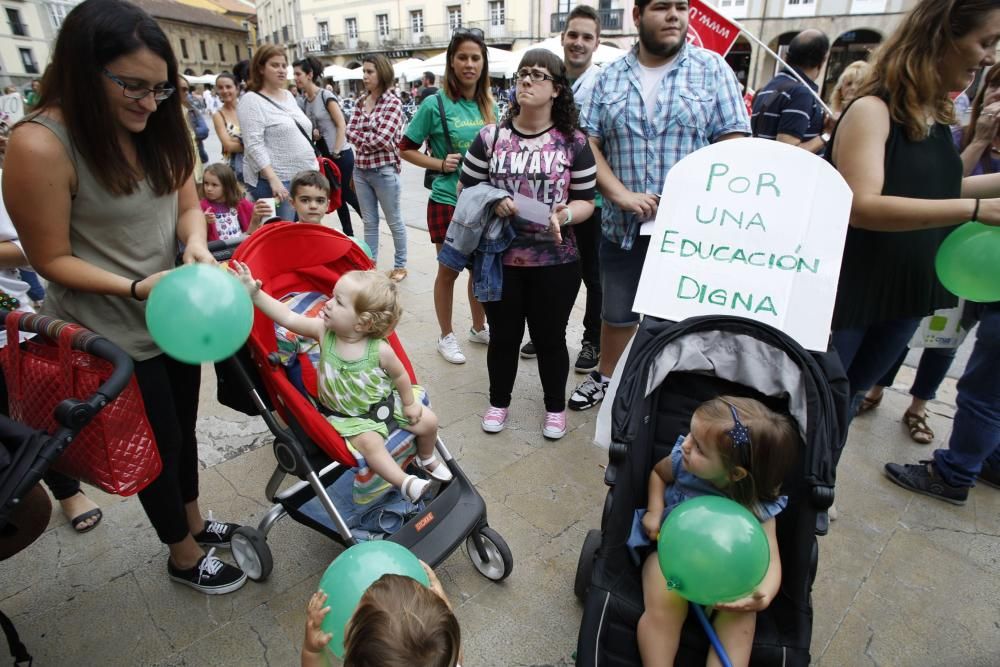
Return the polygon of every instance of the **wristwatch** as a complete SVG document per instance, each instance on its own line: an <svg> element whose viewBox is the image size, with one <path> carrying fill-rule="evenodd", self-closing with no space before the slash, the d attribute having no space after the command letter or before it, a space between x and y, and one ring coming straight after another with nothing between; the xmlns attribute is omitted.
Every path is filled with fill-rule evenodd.
<svg viewBox="0 0 1000 667"><path fill-rule="evenodd" d="M820 135L820 136L824 143L824 144L828 144L831 138L831 137L830 133L824 133Z"/></svg>

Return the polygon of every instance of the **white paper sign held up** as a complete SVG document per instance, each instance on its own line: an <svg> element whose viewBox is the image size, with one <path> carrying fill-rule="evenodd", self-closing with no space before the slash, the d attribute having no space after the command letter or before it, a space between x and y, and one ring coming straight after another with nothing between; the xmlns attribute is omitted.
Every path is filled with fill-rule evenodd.
<svg viewBox="0 0 1000 667"><path fill-rule="evenodd" d="M712 145L688 155L668 172L633 308L637 312L678 321L688 317L712 314L745 317L776 327L810 350L826 350L853 194L839 173L826 161L799 148L763 139L741 139Z"/></svg>

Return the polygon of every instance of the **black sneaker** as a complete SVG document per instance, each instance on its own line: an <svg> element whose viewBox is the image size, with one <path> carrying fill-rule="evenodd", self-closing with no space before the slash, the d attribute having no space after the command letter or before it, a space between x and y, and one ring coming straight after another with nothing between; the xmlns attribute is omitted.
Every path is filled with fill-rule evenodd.
<svg viewBox="0 0 1000 667"><path fill-rule="evenodd" d="M968 488L947 485L934 470L929 460L925 460L915 464L899 464L889 463L885 465L885 474L890 480L903 488L957 505L965 505L968 495Z"/></svg>
<svg viewBox="0 0 1000 667"><path fill-rule="evenodd" d="M582 343L582 348L576 360L574 368L577 373L587 373L596 369L598 366L600 358L600 352L599 348L589 341L584 340Z"/></svg>
<svg viewBox="0 0 1000 667"><path fill-rule="evenodd" d="M205 594L226 594L237 590L245 584L247 579L246 574L237 567L228 564L215 557L214 548L201 558L195 567L183 570L174 566L168 558L168 575L172 580L190 587Z"/></svg>
<svg viewBox="0 0 1000 667"><path fill-rule="evenodd" d="M596 371L591 371L584 381L575 389L568 402L568 406L571 410L580 411L591 408L598 404L604 397L608 387L608 382L602 381L600 373Z"/></svg>
<svg viewBox="0 0 1000 667"><path fill-rule="evenodd" d="M527 359L533 359L537 357L536 349L532 341L528 340L520 349L520 357Z"/></svg>
<svg viewBox="0 0 1000 667"><path fill-rule="evenodd" d="M989 486L1000 489L1000 468L984 463L980 472L977 477L978 480Z"/></svg>
<svg viewBox="0 0 1000 667"><path fill-rule="evenodd" d="M214 521L211 510L209 512L208 518L205 522L205 528L200 532L193 536L196 542L205 547L215 547L230 548L231 536L240 526L239 524L220 522Z"/></svg>

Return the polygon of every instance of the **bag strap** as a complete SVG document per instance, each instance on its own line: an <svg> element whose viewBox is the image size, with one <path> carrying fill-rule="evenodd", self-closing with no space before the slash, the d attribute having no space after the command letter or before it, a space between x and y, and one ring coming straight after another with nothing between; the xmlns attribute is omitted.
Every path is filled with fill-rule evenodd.
<svg viewBox="0 0 1000 667"><path fill-rule="evenodd" d="M314 153L316 152L316 148L311 138L297 121L292 114L278 104L273 100L257 91L252 91L256 94L290 117L297 128L306 139L310 146L314 149Z"/></svg>
<svg viewBox="0 0 1000 667"><path fill-rule="evenodd" d="M441 93L436 93L436 94L442 128L446 145L447 154L451 154L455 152L452 144L448 130L445 109Z"/></svg>

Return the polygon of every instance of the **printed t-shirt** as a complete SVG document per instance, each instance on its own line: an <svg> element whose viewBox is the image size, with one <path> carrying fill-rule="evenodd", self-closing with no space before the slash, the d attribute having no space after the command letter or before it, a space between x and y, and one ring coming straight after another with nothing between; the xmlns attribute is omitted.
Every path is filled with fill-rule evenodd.
<svg viewBox="0 0 1000 667"><path fill-rule="evenodd" d="M253 204L248 200L242 198L234 208L222 203L216 203L203 199L200 204L203 211L210 210L214 213L216 220L215 225L209 225L207 232L207 241L221 240L226 241L244 235L249 227L253 213Z"/></svg>
<svg viewBox="0 0 1000 667"><path fill-rule="evenodd" d="M488 180L495 187L525 196L545 204L551 212L556 205L574 200L593 200L596 186L596 169L594 157L585 136L578 129L568 138L554 127L534 135L522 134L508 124L495 131L493 125L484 127L473 142L463 162L461 182L466 188ZM510 221L517 235L504 255L503 264L507 266L551 266L579 261L572 226L563 229L561 243L556 244L546 222L532 222L515 215Z"/></svg>
<svg viewBox="0 0 1000 667"><path fill-rule="evenodd" d="M420 106L408 125L404 137L419 146L427 139L433 156L440 157L448 154L437 100L439 96L443 99L449 135L454 151L460 153L464 156L485 122L475 101L463 98L456 101L451 100L441 92L426 98ZM435 179L431 192L430 200L455 207L457 200L456 191L460 171L456 170ZM499 117L498 108L494 105L493 113L495 118Z"/></svg>

